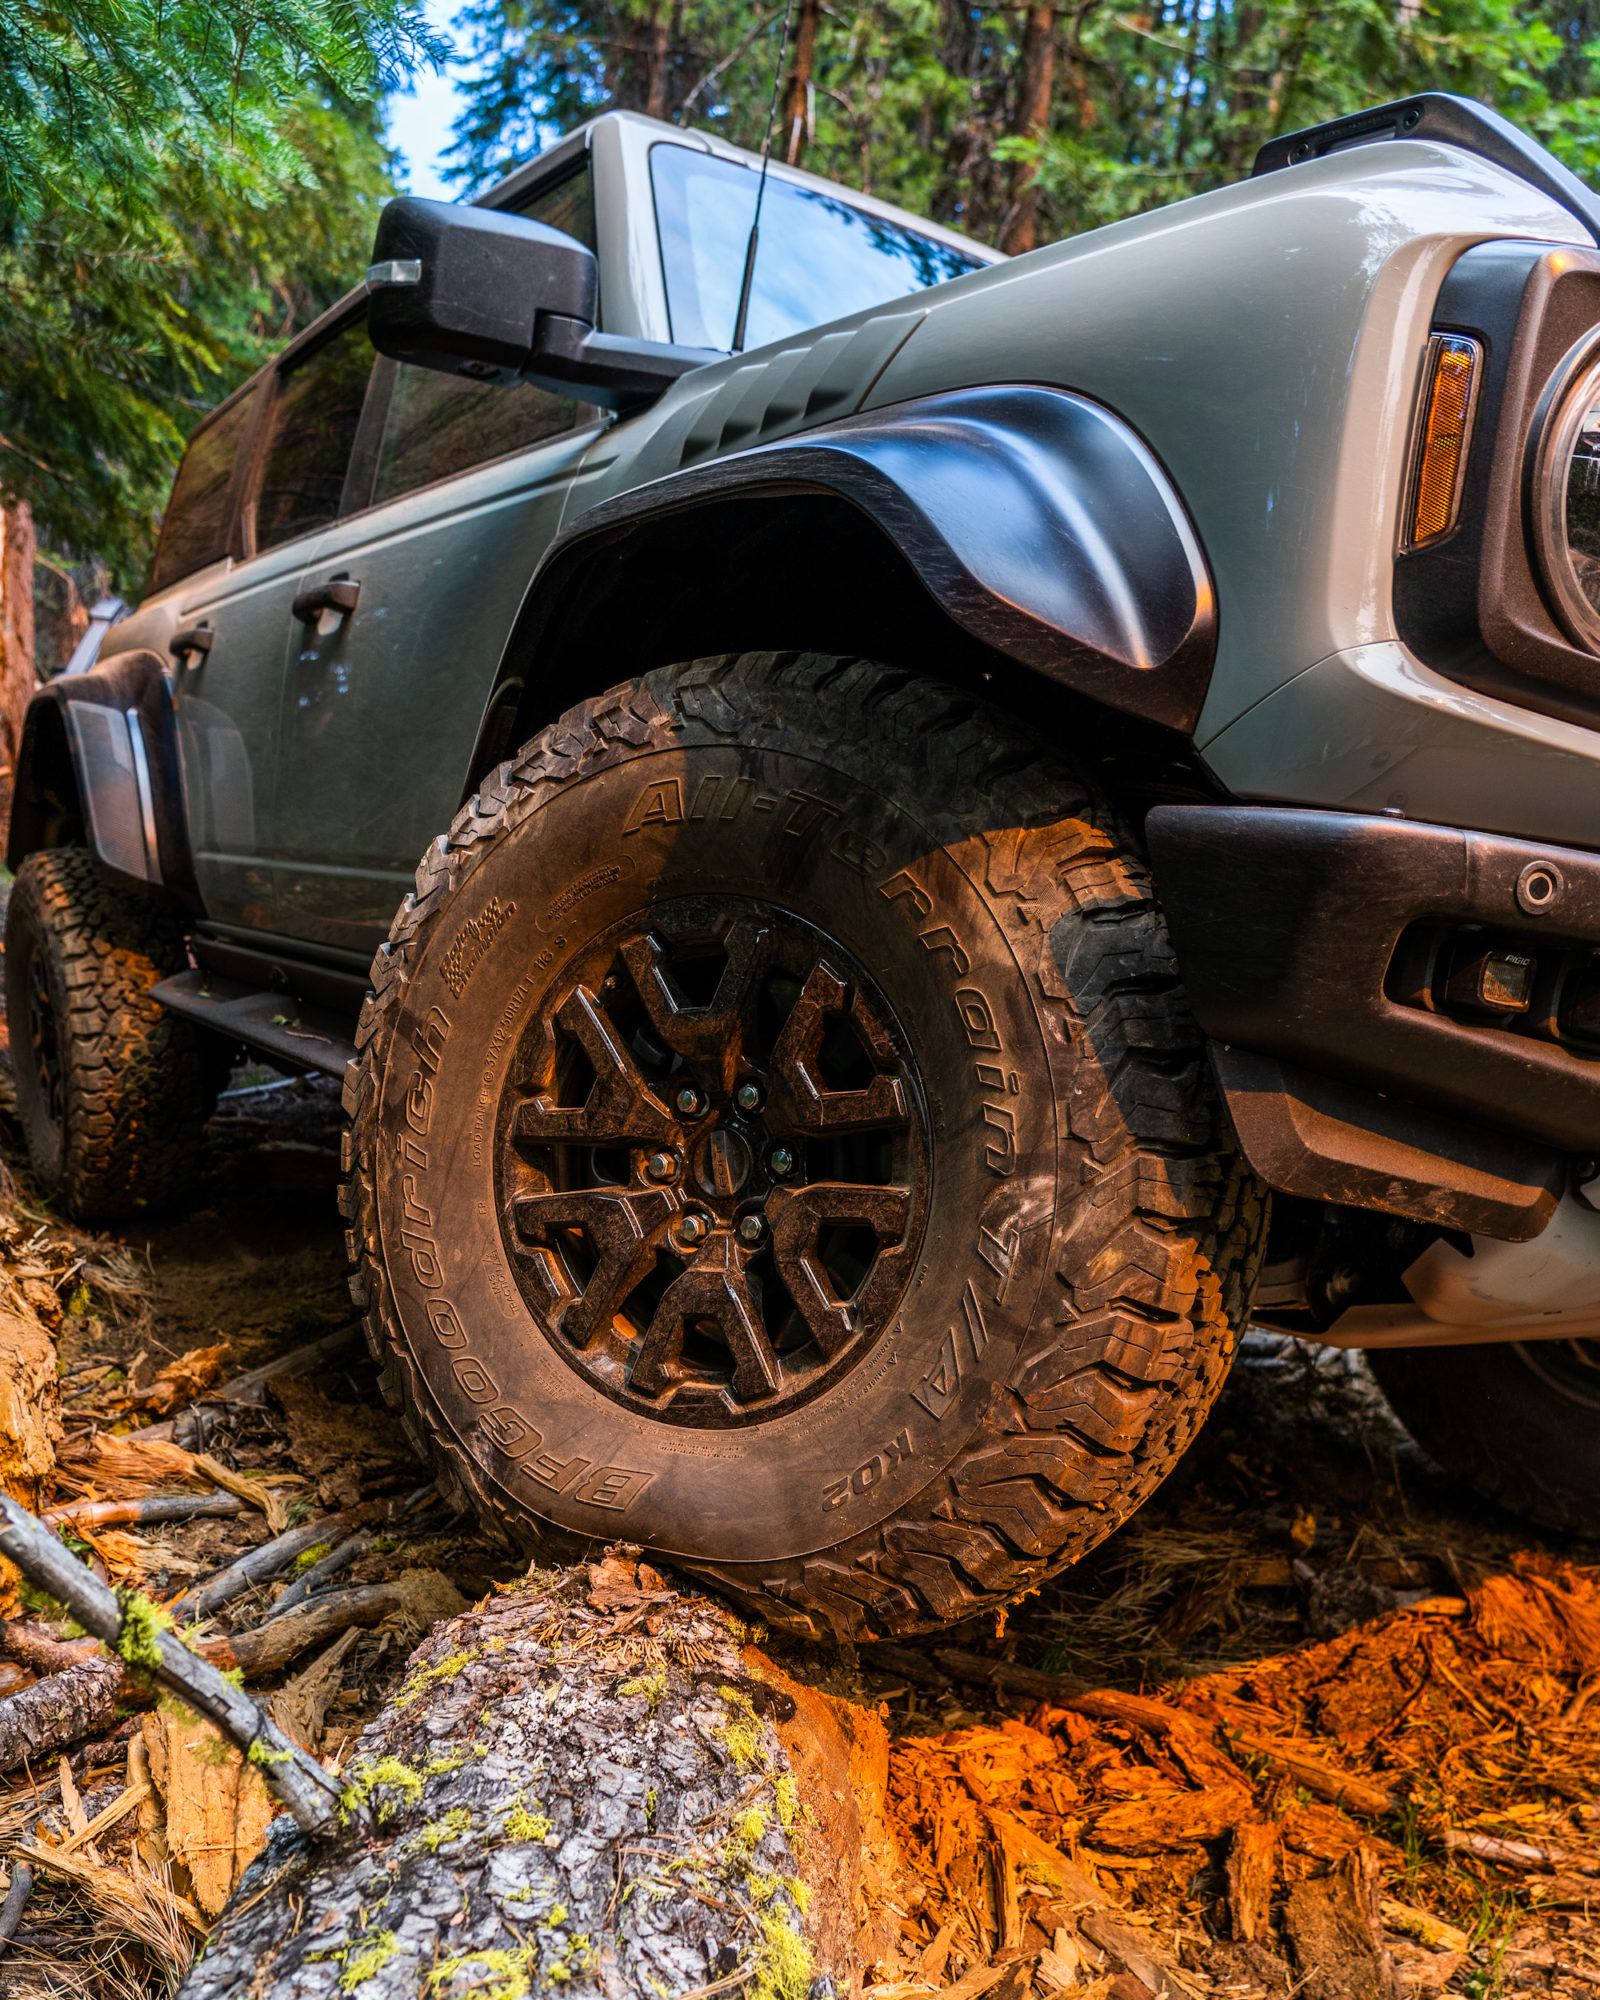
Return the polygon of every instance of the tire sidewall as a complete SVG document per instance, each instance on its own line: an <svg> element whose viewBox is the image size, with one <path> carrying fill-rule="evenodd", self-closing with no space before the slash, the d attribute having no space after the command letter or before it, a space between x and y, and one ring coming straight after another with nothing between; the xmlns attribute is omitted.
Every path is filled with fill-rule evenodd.
<svg viewBox="0 0 1600 2000"><path fill-rule="evenodd" d="M407 945L403 994L373 1059L378 1079L375 1188L379 1251L419 1409L477 1467L501 1510L593 1535L624 1534L670 1554L760 1564L831 1547L902 1508L957 1456L1002 1389L1033 1319L1048 1260L1059 1148L1044 1022L974 858L948 849L924 816L804 745L780 722L736 743L694 720L679 720L672 745L645 744L523 802L498 837L463 855L452 888ZM832 934L873 979L910 1045L922 1077L932 1158L927 1225L900 1308L864 1359L814 1400L768 1420L722 1431L667 1425L609 1399L555 1351L514 1281L502 1238L496 1177L498 1107L523 1041L587 940L662 899L693 894L750 895L766 884L764 898Z"/></svg>

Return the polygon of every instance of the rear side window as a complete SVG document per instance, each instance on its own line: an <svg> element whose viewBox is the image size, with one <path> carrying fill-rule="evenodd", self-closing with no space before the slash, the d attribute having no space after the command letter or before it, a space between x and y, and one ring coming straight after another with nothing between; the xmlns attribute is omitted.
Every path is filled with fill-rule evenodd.
<svg viewBox="0 0 1600 2000"><path fill-rule="evenodd" d="M828 192L769 177L761 210L760 233L745 343L751 349L981 268L979 260L937 240L860 209ZM681 344L727 350L731 346L759 176L752 168L676 145L660 143L651 149L651 169L673 341Z"/></svg>
<svg viewBox="0 0 1600 2000"><path fill-rule="evenodd" d="M244 393L220 412L202 423L191 439L177 474L162 524L149 586L154 593L227 554L229 488L254 405L254 396Z"/></svg>
<svg viewBox="0 0 1600 2000"><path fill-rule="evenodd" d="M525 383L507 386L485 385L463 377L400 363L386 413L372 498L376 504L573 429L582 419L588 406ZM532 193L515 211L532 220L563 231L593 249L595 242L594 207L591 178L587 163L554 186Z"/></svg>
<svg viewBox="0 0 1600 2000"><path fill-rule="evenodd" d="M374 357L363 319L356 319L288 368L281 378L271 417L255 511L256 551L264 551L336 520Z"/></svg>

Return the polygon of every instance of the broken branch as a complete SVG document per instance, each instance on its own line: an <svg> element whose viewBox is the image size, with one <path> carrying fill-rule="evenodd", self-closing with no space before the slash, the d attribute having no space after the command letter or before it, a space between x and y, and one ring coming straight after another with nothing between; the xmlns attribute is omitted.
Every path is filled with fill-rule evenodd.
<svg viewBox="0 0 1600 2000"><path fill-rule="evenodd" d="M154 1606L136 1595L120 1598L88 1572L54 1535L10 1497L0 1493L0 1550L33 1581L65 1605L88 1631L115 1647L129 1665L147 1670L220 1730L249 1760L261 1765L266 1782L304 1831L318 1835L339 1822L340 1786L311 1756L282 1732L252 1699L158 1624Z"/></svg>

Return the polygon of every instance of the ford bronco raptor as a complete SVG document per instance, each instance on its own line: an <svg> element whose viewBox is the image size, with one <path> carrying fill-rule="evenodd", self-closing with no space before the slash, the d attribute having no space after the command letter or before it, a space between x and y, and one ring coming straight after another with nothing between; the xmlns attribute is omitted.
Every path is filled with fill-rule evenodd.
<svg viewBox="0 0 1600 2000"><path fill-rule="evenodd" d="M1011 260L865 197L637 116L601 116L469 207L400 198L383 213L368 280L200 425L177 476L145 601L31 704L11 830L6 992L21 1114L40 1182L86 1218L173 1200L186 1184L218 1078L239 1046L344 1078L351 1281L392 1401L454 1495L503 1527L626 1537L683 1561L793 1629L905 1634L1006 1599L1095 1544L1150 1491L1196 1432L1246 1319L1364 1349L1403 1419L1444 1464L1544 1523L1584 1525L1600 1498L1600 200L1495 113L1428 94L1270 143L1249 181Z"/></svg>

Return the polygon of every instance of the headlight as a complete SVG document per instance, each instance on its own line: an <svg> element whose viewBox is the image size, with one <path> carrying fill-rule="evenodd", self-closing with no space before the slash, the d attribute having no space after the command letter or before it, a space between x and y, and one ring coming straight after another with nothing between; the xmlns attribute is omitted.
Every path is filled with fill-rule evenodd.
<svg viewBox="0 0 1600 2000"><path fill-rule="evenodd" d="M1568 372L1565 386L1557 389L1540 437L1534 475L1533 502L1535 538L1541 570L1557 611L1574 638L1591 649L1600 650L1600 350L1590 346Z"/></svg>

